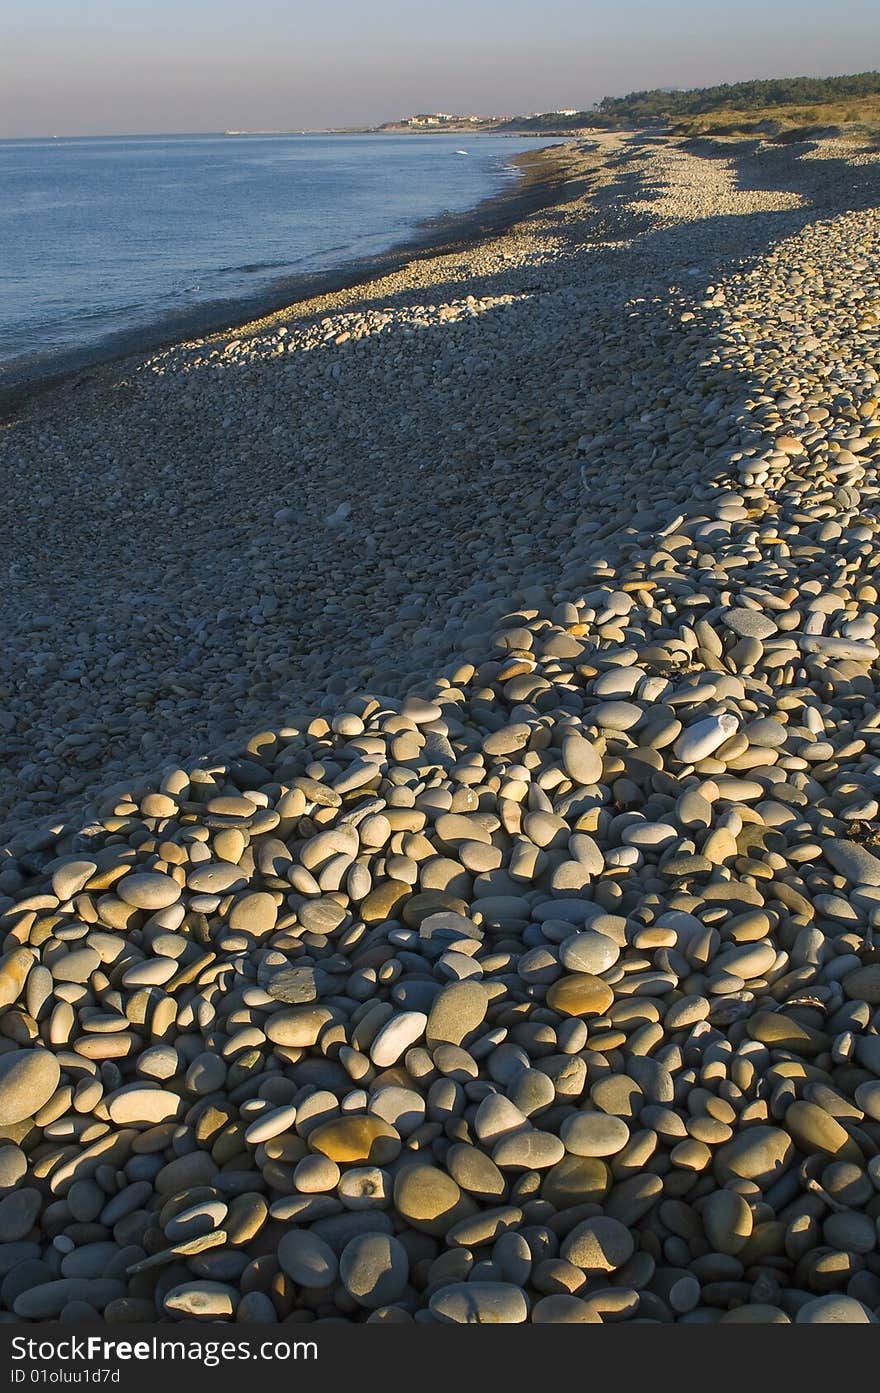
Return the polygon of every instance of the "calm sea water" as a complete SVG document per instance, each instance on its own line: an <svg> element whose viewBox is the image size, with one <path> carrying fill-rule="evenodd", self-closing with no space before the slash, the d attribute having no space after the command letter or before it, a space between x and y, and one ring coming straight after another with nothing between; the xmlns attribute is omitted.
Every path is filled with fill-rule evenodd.
<svg viewBox="0 0 880 1393"><path fill-rule="evenodd" d="M517 152L535 147L527 138L432 136L225 136L65 139L0 142L0 382L51 368L72 351L95 348L156 324L183 322L186 312L209 305L241 302L271 291L273 282L379 252L404 239L424 219L468 209L518 177L510 161Z"/></svg>

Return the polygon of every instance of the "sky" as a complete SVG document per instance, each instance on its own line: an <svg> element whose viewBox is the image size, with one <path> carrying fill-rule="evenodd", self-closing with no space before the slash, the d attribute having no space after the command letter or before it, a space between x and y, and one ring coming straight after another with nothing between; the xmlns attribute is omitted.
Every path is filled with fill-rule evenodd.
<svg viewBox="0 0 880 1393"><path fill-rule="evenodd" d="M875 0L427 0L147 0L0 0L0 137L291 129L373 124L422 110L508 114L588 106L602 97L655 86L690 87L759 77L856 72L880 66L880 4Z"/></svg>

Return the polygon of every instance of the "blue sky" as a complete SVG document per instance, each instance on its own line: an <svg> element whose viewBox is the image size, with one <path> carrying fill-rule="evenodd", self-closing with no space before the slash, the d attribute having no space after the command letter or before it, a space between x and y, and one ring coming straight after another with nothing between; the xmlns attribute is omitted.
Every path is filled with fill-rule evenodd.
<svg viewBox="0 0 880 1393"><path fill-rule="evenodd" d="M0 136L293 128L377 122L420 109L516 112L588 105L602 96L649 86L690 86L760 76L853 72L880 66L880 4L866 0L534 0L328 0L322 4L279 0L0 0Z"/></svg>

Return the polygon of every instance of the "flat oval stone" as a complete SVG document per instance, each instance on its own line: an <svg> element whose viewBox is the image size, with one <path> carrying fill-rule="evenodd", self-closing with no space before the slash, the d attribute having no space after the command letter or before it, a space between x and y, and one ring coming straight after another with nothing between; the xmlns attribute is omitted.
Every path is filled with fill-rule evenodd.
<svg viewBox="0 0 880 1393"><path fill-rule="evenodd" d="M618 1220L604 1216L597 1216L576 1225L567 1236L561 1246L560 1253L563 1259L589 1273L613 1272L624 1265L635 1251L635 1242L629 1230Z"/></svg>
<svg viewBox="0 0 880 1393"><path fill-rule="evenodd" d="M598 977L590 973L577 973L560 979L548 988L546 999L548 1007L564 1015L580 1017L603 1014L614 1001L614 991Z"/></svg>
<svg viewBox="0 0 880 1393"><path fill-rule="evenodd" d="M33 1286L16 1297L13 1306L14 1313L21 1319L39 1321L57 1318L70 1300L83 1300L100 1313L110 1301L126 1296L126 1284L119 1279L101 1278L90 1279L76 1277L58 1279Z"/></svg>
<svg viewBox="0 0 880 1393"><path fill-rule="evenodd" d="M823 854L832 866L852 884L857 885L862 884L876 886L880 885L880 860L857 843L836 839L829 839L822 843Z"/></svg>
<svg viewBox="0 0 880 1393"><path fill-rule="evenodd" d="M603 1112L625 1119L633 1119L637 1117L645 1101L643 1090L636 1080L625 1074L612 1074L598 1080L590 1089L590 1097L595 1106Z"/></svg>
<svg viewBox="0 0 880 1393"><path fill-rule="evenodd" d="M682 763L693 764L705 759L735 734L738 728L738 721L731 715L724 713L700 720L685 728L673 745L673 753Z"/></svg>
<svg viewBox="0 0 880 1393"><path fill-rule="evenodd" d="M795 1317L795 1323L877 1323L877 1317L861 1302L842 1293L833 1293L819 1297L800 1306Z"/></svg>
<svg viewBox="0 0 880 1393"><path fill-rule="evenodd" d="M166 1238L173 1243L197 1238L220 1228L227 1213L227 1206L223 1201L200 1201L177 1214L165 1224L164 1230Z"/></svg>
<svg viewBox="0 0 880 1393"><path fill-rule="evenodd" d="M523 1130L527 1125L527 1117L509 1098L500 1093L490 1093L479 1102L473 1123L473 1129L480 1142L496 1142L502 1135Z"/></svg>
<svg viewBox="0 0 880 1393"><path fill-rule="evenodd" d="M603 769L602 758L595 746L579 734L572 732L563 736L562 749L562 762L565 772L574 783L584 787L593 787L601 781Z"/></svg>
<svg viewBox="0 0 880 1393"><path fill-rule="evenodd" d="M532 1309L531 1320L533 1324L556 1323L603 1323L601 1315L593 1306L575 1296L564 1293L555 1293L543 1297L537 1301Z"/></svg>
<svg viewBox="0 0 880 1393"><path fill-rule="evenodd" d="M567 1151L572 1154L587 1157L605 1157L615 1155L625 1147L630 1139L630 1130L622 1118L601 1112L582 1112L564 1119L560 1135Z"/></svg>
<svg viewBox="0 0 880 1393"><path fill-rule="evenodd" d="M781 1011L756 1012L747 1022L747 1031L752 1038L771 1047L777 1047L801 1056L809 1058L829 1048L830 1042L826 1034L803 1024Z"/></svg>
<svg viewBox="0 0 880 1393"><path fill-rule="evenodd" d="M428 1022L428 1015L418 1011L401 1012L393 1017L379 1030L370 1048L370 1060L379 1068L386 1068L396 1063L405 1052L423 1036Z"/></svg>
<svg viewBox="0 0 880 1393"><path fill-rule="evenodd" d="M398 1239L388 1234L366 1233L355 1237L348 1242L342 1251L339 1262L340 1277L345 1290L362 1307L373 1309L394 1303L403 1295L409 1279L409 1258L406 1249Z"/></svg>
<svg viewBox="0 0 880 1393"><path fill-rule="evenodd" d="M13 1004L19 999L36 961L34 954L25 948L17 948L6 954L0 961L0 1009Z"/></svg>
<svg viewBox="0 0 880 1393"><path fill-rule="evenodd" d="M122 983L127 990L133 990L142 987L160 986L171 979L178 972L178 966L172 958L154 957L134 964L123 972ZM76 957L76 954L71 954L67 957Z"/></svg>
<svg viewBox="0 0 880 1393"><path fill-rule="evenodd" d="M429 1049L444 1043L458 1046L483 1023L488 1008L489 996L486 988L482 983L468 980L447 986L436 996L429 1012L425 1029L425 1036Z"/></svg>
<svg viewBox="0 0 880 1393"><path fill-rule="evenodd" d="M368 1111L387 1122L405 1139L425 1121L426 1102L420 1093L413 1089L395 1085L379 1087L369 1100Z"/></svg>
<svg viewBox="0 0 880 1393"><path fill-rule="evenodd" d="M604 729L615 731L629 731L642 719L644 712L642 708L635 703L622 700L608 700L600 703L592 709L590 714L593 721Z"/></svg>
<svg viewBox="0 0 880 1393"><path fill-rule="evenodd" d="M863 1110L867 1116L876 1121L880 1121L880 1080L874 1080L858 1084L854 1096L857 1106Z"/></svg>
<svg viewBox="0 0 880 1393"><path fill-rule="evenodd" d="M268 893L258 891L241 896L232 907L229 917L229 926L234 931L240 931L259 936L269 933L275 928L278 911L274 896Z"/></svg>
<svg viewBox="0 0 880 1393"><path fill-rule="evenodd" d="M610 1184L610 1174L607 1163L601 1158L567 1155L546 1173L541 1190L542 1198L559 1211L581 1204L601 1202L607 1194Z"/></svg>
<svg viewBox="0 0 880 1393"><path fill-rule="evenodd" d="M472 1203L463 1204L460 1187L447 1172L425 1162L417 1162L399 1171L394 1181L394 1205L399 1214L413 1227L438 1236L446 1234L452 1226L472 1208Z"/></svg>
<svg viewBox="0 0 880 1393"><path fill-rule="evenodd" d="M65 862L54 870L52 876L52 891L62 903L69 901L81 891L96 872L98 868L96 862L89 860L71 860Z"/></svg>
<svg viewBox="0 0 880 1393"><path fill-rule="evenodd" d="M722 622L733 632L741 637L750 637L760 640L768 638L777 632L777 625L770 617L761 611L737 607L726 611L722 616Z"/></svg>
<svg viewBox="0 0 880 1393"><path fill-rule="evenodd" d="M121 1126L136 1124L155 1125L175 1119L180 1111L182 1101L179 1095L163 1087L134 1083L122 1087L105 1099L111 1119L116 1124Z"/></svg>
<svg viewBox="0 0 880 1393"><path fill-rule="evenodd" d="M277 1012L268 1018L265 1028L266 1037L274 1043L287 1047L307 1047L315 1044L324 1027L333 1017L329 1009L315 1005L301 1005Z"/></svg>
<svg viewBox="0 0 880 1393"><path fill-rule="evenodd" d="M34 1226L42 1205L42 1197L40 1191L34 1188L28 1187L18 1189L0 1199L0 1243L13 1243L25 1238Z"/></svg>
<svg viewBox="0 0 880 1393"><path fill-rule="evenodd" d="M322 1124L309 1133L308 1142L310 1147L338 1163L370 1162L381 1166L395 1159L400 1151L400 1138L394 1128L380 1118L372 1115L340 1117Z"/></svg>
<svg viewBox="0 0 880 1393"><path fill-rule="evenodd" d="M333 1250L325 1240L311 1230L295 1228L283 1234L279 1242L277 1254L279 1264L284 1272L297 1284L309 1288L327 1288L335 1282L338 1271L338 1262Z"/></svg>
<svg viewBox="0 0 880 1393"><path fill-rule="evenodd" d="M734 1257L745 1245L753 1231L753 1216L750 1208L743 1196L730 1189L716 1190L708 1196L701 1211L701 1217L707 1239L715 1251Z"/></svg>
<svg viewBox="0 0 880 1393"><path fill-rule="evenodd" d="M297 1115L297 1109L293 1104L270 1110L261 1115L252 1123L248 1126L245 1132L245 1141L250 1145L256 1145L271 1139L289 1130L294 1126Z"/></svg>
<svg viewBox="0 0 880 1393"><path fill-rule="evenodd" d="M412 887L404 882L388 878L373 887L359 906L360 917L368 924L379 923L395 917L397 911L412 893Z"/></svg>
<svg viewBox="0 0 880 1393"><path fill-rule="evenodd" d="M139 909L152 910L162 909L174 904L180 899L182 892L181 886L169 876L154 872L128 874L117 882L115 889L119 897L127 904Z"/></svg>
<svg viewBox="0 0 880 1393"><path fill-rule="evenodd" d="M211 895L218 895L231 890L241 888L247 883L239 866L233 863L208 861L199 863L188 870L187 877L187 889L197 893Z"/></svg>
<svg viewBox="0 0 880 1393"><path fill-rule="evenodd" d="M582 932L572 935L563 941L559 949L559 960L569 972L597 975L611 967L617 962L620 956L620 949L616 942L603 933L588 929Z"/></svg>
<svg viewBox="0 0 880 1393"><path fill-rule="evenodd" d="M787 1167L794 1155L794 1148L790 1136L779 1127L757 1124L744 1129L730 1142L719 1148L715 1158L715 1171L722 1182L737 1178L755 1181L763 1189L773 1183Z"/></svg>
<svg viewBox="0 0 880 1393"><path fill-rule="evenodd" d="M34 1116L53 1095L60 1081L61 1070L53 1054L44 1049L12 1050L0 1056L0 1127L17 1123Z"/></svg>
<svg viewBox="0 0 880 1393"><path fill-rule="evenodd" d="M192 1060L187 1071L185 1083L186 1091L202 1097L221 1090L226 1080L227 1070L224 1060L212 1051L202 1051Z"/></svg>
<svg viewBox="0 0 880 1393"><path fill-rule="evenodd" d="M460 814L449 813L440 815L436 820L434 826L436 834L441 840L453 847L458 847L461 842L474 841L486 844L491 844L491 835L486 827L478 818Z"/></svg>
<svg viewBox="0 0 880 1393"><path fill-rule="evenodd" d="M770 943L754 942L736 946L714 959L712 964L713 970L729 972L745 980L762 976L771 969L776 959L776 951Z"/></svg>
<svg viewBox="0 0 880 1393"><path fill-rule="evenodd" d="M445 1163L451 1176L461 1188L481 1199L488 1201L501 1199L506 1194L507 1182L495 1162L481 1149L466 1143L452 1145L446 1155Z"/></svg>
<svg viewBox="0 0 880 1393"><path fill-rule="evenodd" d="M27 1157L22 1149L14 1143L0 1143L0 1190L14 1187L27 1172L28 1164Z"/></svg>
<svg viewBox="0 0 880 1393"><path fill-rule="evenodd" d="M203 1279L198 1279L179 1284L167 1291L162 1301L162 1308L168 1314L180 1319L214 1320L232 1317L235 1313L240 1297L236 1288L221 1282Z"/></svg>
<svg viewBox="0 0 880 1393"><path fill-rule="evenodd" d="M272 999L292 1004L306 1004L315 1001L319 995L319 981L318 970L311 966L304 966L283 968L273 973L266 984L266 992Z"/></svg>
<svg viewBox="0 0 880 1393"><path fill-rule="evenodd" d="M855 970L843 977L842 984L845 993L851 1000L864 1001L871 1006L880 1005L880 963L872 963Z"/></svg>
<svg viewBox="0 0 880 1393"><path fill-rule="evenodd" d="M436 1320L445 1323L471 1324L522 1323L528 1319L528 1307L525 1295L519 1287L501 1282L458 1282L444 1286L430 1297L429 1307Z"/></svg>
<svg viewBox="0 0 880 1393"><path fill-rule="evenodd" d="M828 1155L840 1160L853 1162L857 1164L863 1163L864 1158L860 1149L840 1123L833 1117L815 1104L799 1099L788 1107L785 1114L785 1126L799 1149L809 1154L819 1153Z"/></svg>
<svg viewBox="0 0 880 1393"><path fill-rule="evenodd" d="M563 1158L565 1149L562 1141L552 1133L535 1129L526 1129L502 1137L493 1148L492 1159L501 1170L536 1171L551 1167Z"/></svg>

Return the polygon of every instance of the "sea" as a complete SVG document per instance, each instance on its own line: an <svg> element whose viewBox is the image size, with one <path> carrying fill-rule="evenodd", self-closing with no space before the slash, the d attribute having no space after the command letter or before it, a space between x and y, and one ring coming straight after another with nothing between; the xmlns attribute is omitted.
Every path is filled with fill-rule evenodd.
<svg viewBox="0 0 880 1393"><path fill-rule="evenodd" d="M537 145L533 139L484 134L220 135L0 140L0 387L36 377L146 342L183 336L194 325L220 327L259 302L283 304L297 277L347 266L404 243L432 220L467 210L500 193L520 176L512 157Z"/></svg>

